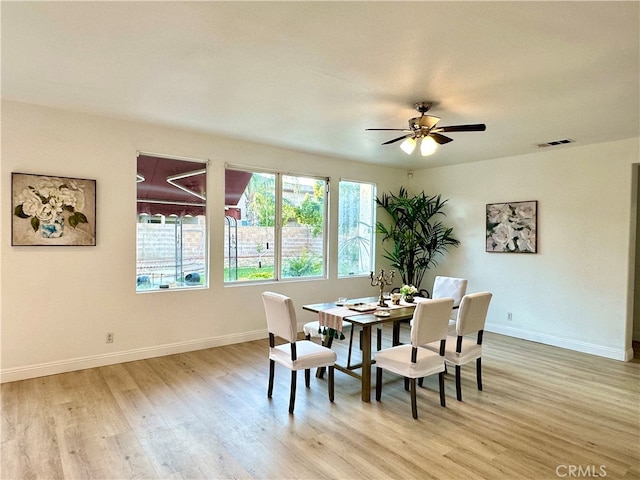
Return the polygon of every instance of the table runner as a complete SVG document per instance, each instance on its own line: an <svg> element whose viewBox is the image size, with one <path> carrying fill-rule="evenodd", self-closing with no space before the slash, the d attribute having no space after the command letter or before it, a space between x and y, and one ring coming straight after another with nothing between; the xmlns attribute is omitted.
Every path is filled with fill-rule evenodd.
<svg viewBox="0 0 640 480"><path fill-rule="evenodd" d="M342 333L343 326L342 324L344 317L356 314L356 315L362 313L351 310L345 306L339 306L318 312L319 318L319 333L326 334L326 328L337 332Z"/></svg>
<svg viewBox="0 0 640 480"><path fill-rule="evenodd" d="M359 315L371 314L379 309L388 310L410 306L414 306L416 304L404 302L403 299L399 305L394 305L392 304L386 307L380 307L367 312L361 312L351 309L347 306L338 306L318 312L319 318L319 327L318 334L327 335L327 329L329 329L329 334L337 338L343 339L344 335L342 334L343 322L344 317ZM369 305L377 305L377 303L372 303Z"/></svg>

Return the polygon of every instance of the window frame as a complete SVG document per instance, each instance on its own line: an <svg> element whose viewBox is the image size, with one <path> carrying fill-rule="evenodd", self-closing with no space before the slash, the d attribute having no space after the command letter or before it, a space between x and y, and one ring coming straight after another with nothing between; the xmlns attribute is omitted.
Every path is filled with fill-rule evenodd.
<svg viewBox="0 0 640 480"><path fill-rule="evenodd" d="M210 245L210 221L208 197L206 193L209 180L209 169L210 163L209 159L201 159L138 151L136 155L136 169L137 173L136 192L136 206L141 200L138 196L138 183L142 182L139 174L138 162L140 156L153 157L166 160L187 162L201 165L204 175L204 195L192 191L188 192L202 201L203 215L180 215L148 214L149 218L163 218L175 217L180 219L181 233L180 246L184 249L184 219L188 217L195 218L202 217L204 221L203 243L204 247L203 263L204 283L198 284L190 284L183 277L180 284L166 287L159 285L155 288L139 289L138 280L139 276L138 271L138 227L140 216L146 214L136 211L136 281L135 290L136 294L144 294L168 291L178 291L208 289L210 285L211 262ZM175 184L176 176L167 177L167 182L180 190L187 191L181 186ZM166 220L162 220L158 223L167 224ZM158 203L165 201L160 198ZM168 223L177 223L176 220ZM183 269L181 276L185 273Z"/></svg>
<svg viewBox="0 0 640 480"><path fill-rule="evenodd" d="M244 166L227 164L224 169L248 172L252 174L265 174L274 175L275 179L274 191L275 195L274 230L274 277L267 279L261 278L257 279L227 280L223 273L223 286L228 287L243 285L253 285L263 283L291 282L308 281L327 279L329 274L328 250L329 242L330 178L326 176ZM323 181L324 186L322 238L322 274L313 276L296 276L286 277L283 273L283 216L284 182L282 178L287 176ZM223 251L223 263L226 263L226 258ZM225 209L232 206L225 204Z"/></svg>
<svg viewBox="0 0 640 480"><path fill-rule="evenodd" d="M348 178L340 178L338 184L337 220L337 230L336 235L337 239L336 254L336 278L343 279L363 277L369 277L370 273L375 269L376 255L376 234L377 212L377 206L376 202L377 194L377 185L375 182L360 180L356 180ZM346 183L366 185L370 185L372 189L371 207L372 223L371 227L370 248L369 260L371 271L348 275L340 274L340 234L341 226L340 222L341 218L340 214L342 197L340 188L342 183Z"/></svg>

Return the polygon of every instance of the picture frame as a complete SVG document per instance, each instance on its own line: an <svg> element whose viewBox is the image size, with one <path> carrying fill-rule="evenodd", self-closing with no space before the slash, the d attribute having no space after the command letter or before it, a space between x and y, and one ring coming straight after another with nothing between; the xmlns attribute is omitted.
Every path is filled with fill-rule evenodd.
<svg viewBox="0 0 640 480"><path fill-rule="evenodd" d="M521 201L519 202L491 203L486 205L486 252L499 253L537 253L537 201Z"/></svg>
<svg viewBox="0 0 640 480"><path fill-rule="evenodd" d="M11 246L96 246L96 180L12 172L11 232L12 238Z"/></svg>

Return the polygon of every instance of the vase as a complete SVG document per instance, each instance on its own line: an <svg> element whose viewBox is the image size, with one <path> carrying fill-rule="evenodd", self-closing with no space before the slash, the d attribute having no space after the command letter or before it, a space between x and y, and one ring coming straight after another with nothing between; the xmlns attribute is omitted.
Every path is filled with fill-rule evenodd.
<svg viewBox="0 0 640 480"><path fill-rule="evenodd" d="M41 222L39 227L40 233L43 238L58 238L62 236L64 229L63 220L62 216L59 215L47 222Z"/></svg>
<svg viewBox="0 0 640 480"><path fill-rule="evenodd" d="M413 303L414 301L414 296L412 295L406 295L405 294L404 299L407 303Z"/></svg>

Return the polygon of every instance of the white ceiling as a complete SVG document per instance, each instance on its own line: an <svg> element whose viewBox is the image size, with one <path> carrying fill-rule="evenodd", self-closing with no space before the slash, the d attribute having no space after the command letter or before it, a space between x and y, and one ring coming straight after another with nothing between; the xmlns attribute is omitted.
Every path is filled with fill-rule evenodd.
<svg viewBox="0 0 640 480"><path fill-rule="evenodd" d="M2 98L204 131L292 149L409 168L460 163L537 152L539 143L568 138L577 142L560 148L640 136L640 2L79 2L2 2ZM425 100L435 102L430 114L442 117L440 125L486 123L487 132L461 132L448 134L455 141L443 146L431 157L406 156L396 144L382 147L380 143L398 136L398 132L366 132L365 128L404 128L409 118L417 115L412 104Z"/></svg>

